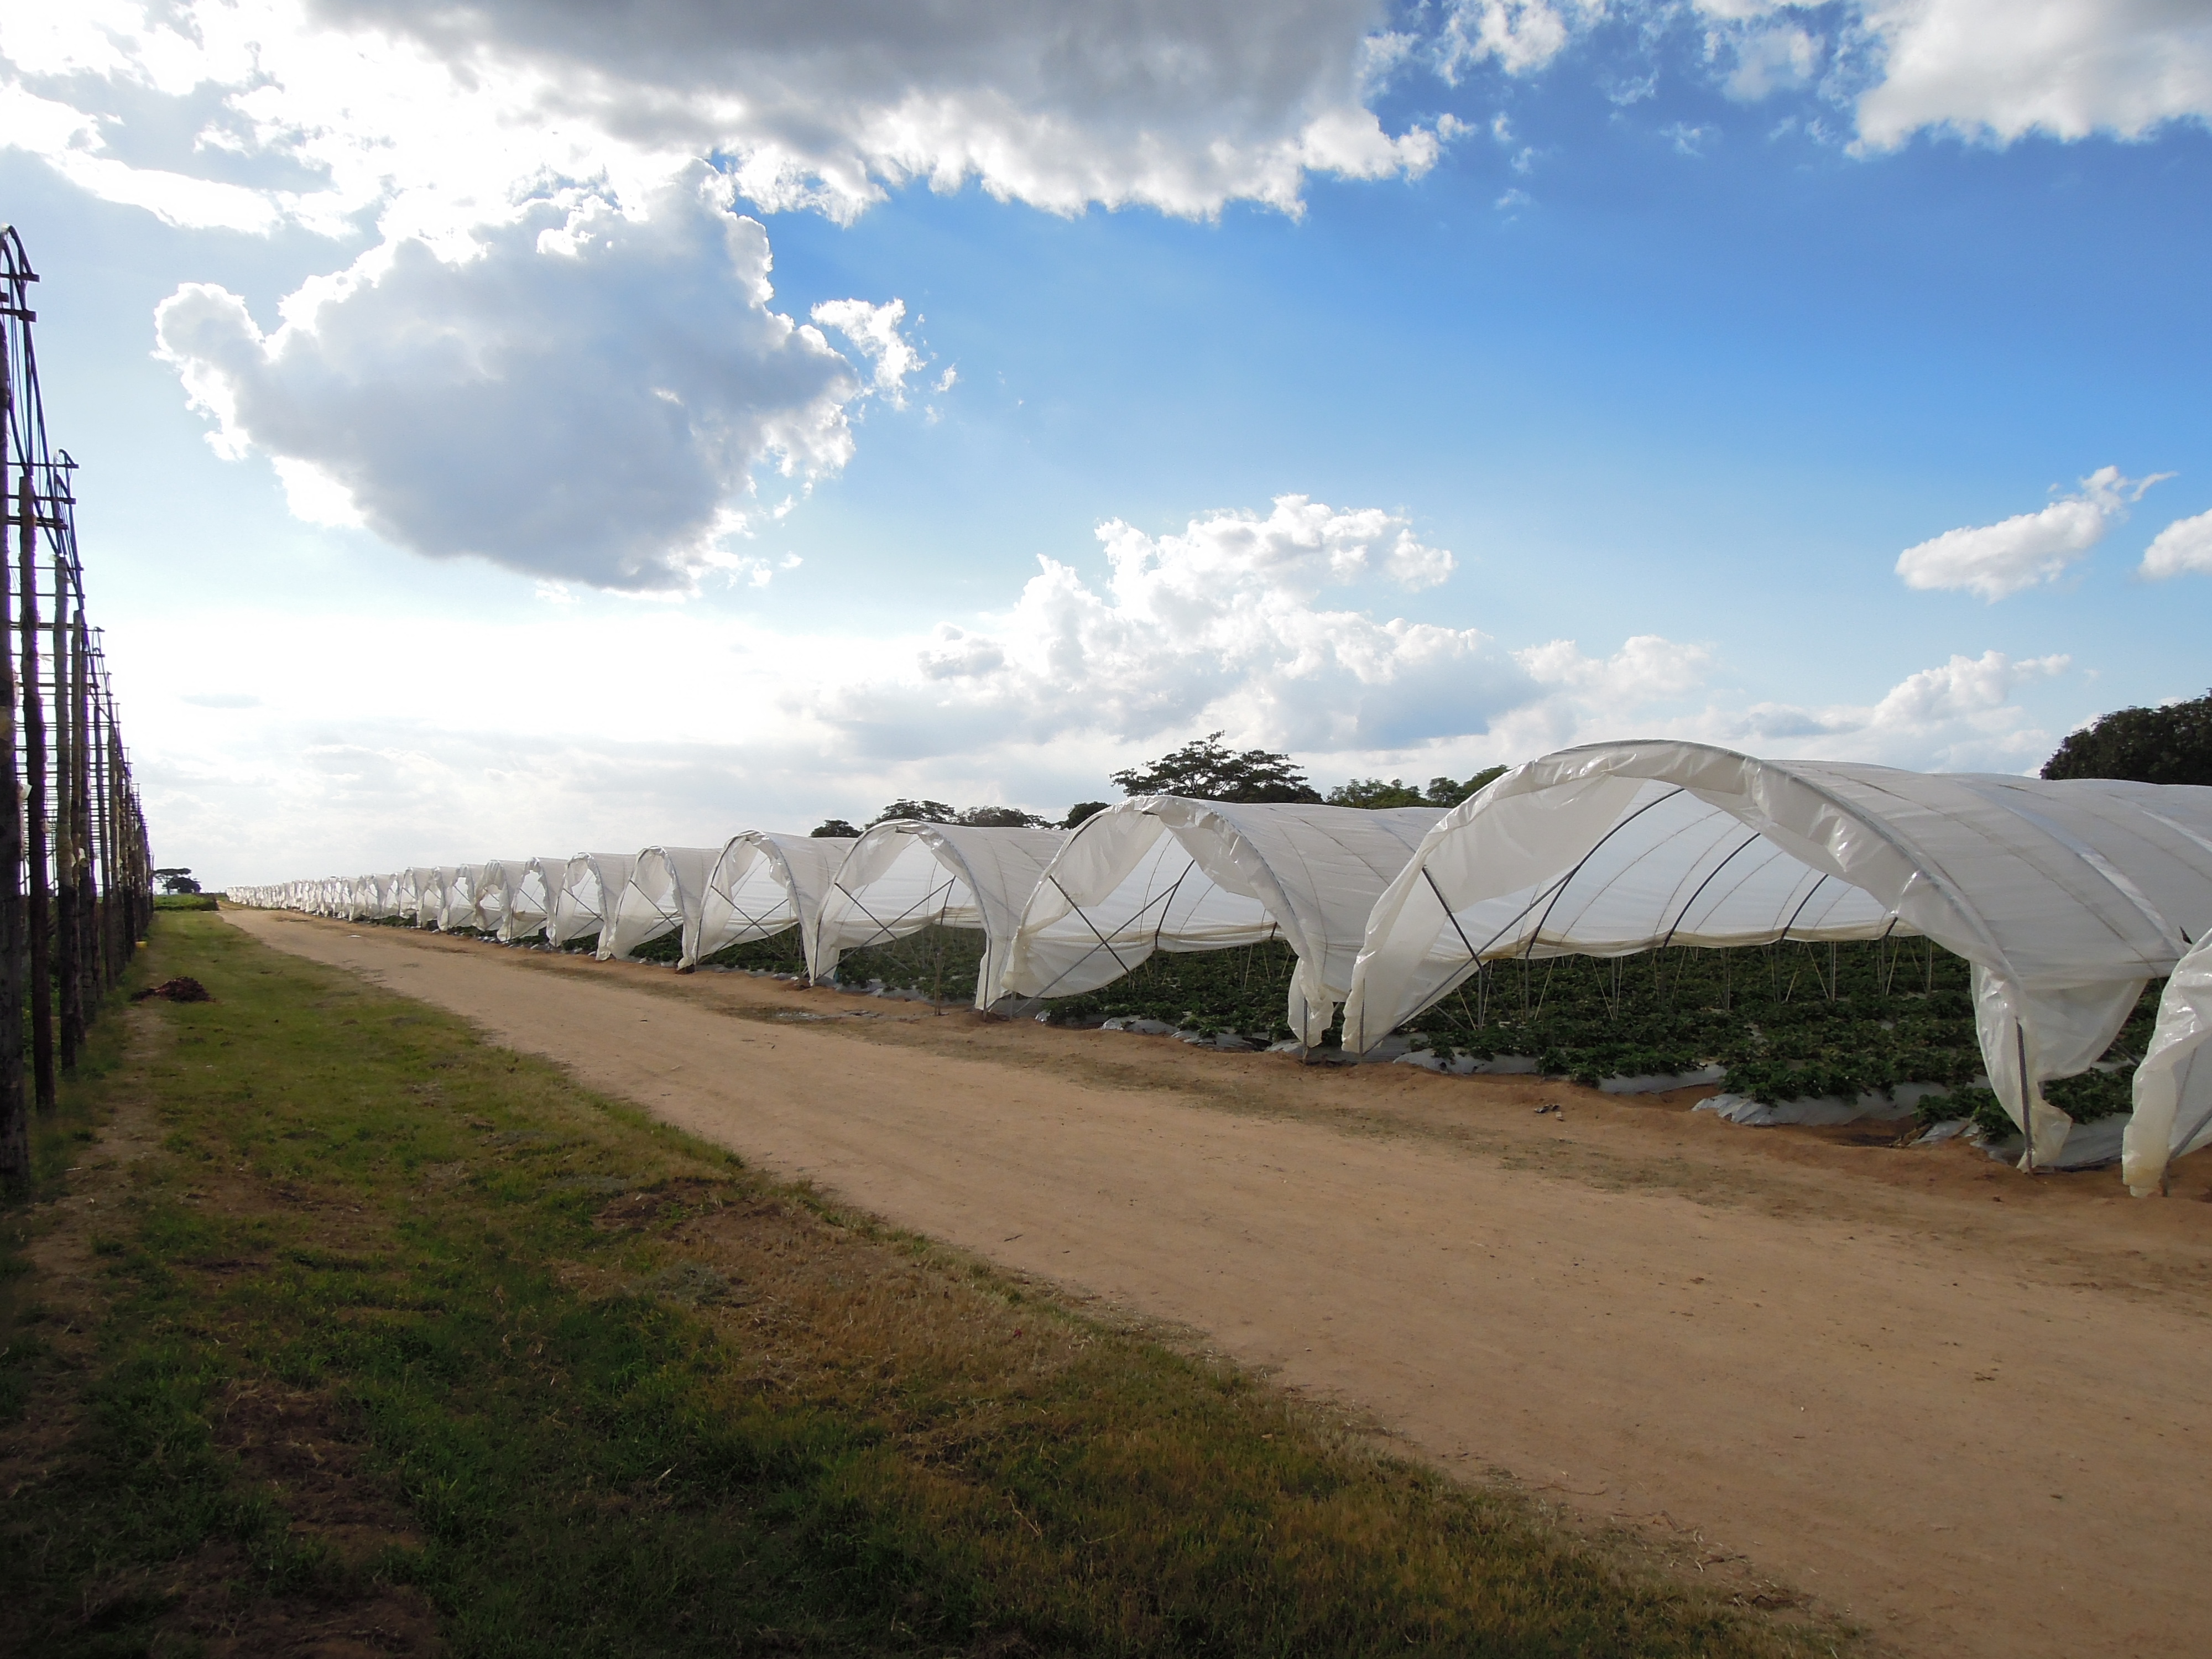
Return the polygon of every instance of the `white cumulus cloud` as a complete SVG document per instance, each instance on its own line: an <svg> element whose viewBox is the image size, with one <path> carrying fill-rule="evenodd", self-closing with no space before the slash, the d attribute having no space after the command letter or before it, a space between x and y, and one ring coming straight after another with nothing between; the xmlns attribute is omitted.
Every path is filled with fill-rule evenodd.
<svg viewBox="0 0 2212 1659"><path fill-rule="evenodd" d="M1978 659L1954 654L1946 665L1915 672L1891 690L1872 709L1866 722L1869 726L1913 728L2004 708L2021 684L2058 675L2070 667L2071 659L2063 653L2016 660L1996 650L1986 650Z"/></svg>
<svg viewBox="0 0 2212 1659"><path fill-rule="evenodd" d="M1406 50L1382 33L1379 0L1195 0L1168 8L1149 0L944 0L922 9L896 0L641 0L622 6L559 0L76 0L0 9L0 143L37 155L86 191L188 227L375 236L369 253L286 298L281 325L265 333L234 295L188 285L162 308L161 343L229 453L269 455L295 512L313 523L355 525L431 556L474 552L544 576L632 586L681 586L740 520L755 468L834 471L851 451L846 408L864 389L900 408L927 359L896 298L831 300L803 326L770 309L765 234L719 224L735 202L852 219L897 188L969 185L1059 214L1133 204L1201 219L1241 200L1297 213L1308 178L1413 176L1438 155L1435 128L1385 132L1367 100ZM711 167L726 195L702 219L701 169ZM822 337L825 328L848 341L866 382Z"/></svg>
<svg viewBox="0 0 2212 1659"><path fill-rule="evenodd" d="M2008 143L2033 133L2072 141L2100 133L2138 139L2173 121L2212 121L2212 7L2203 0L1448 0L1426 53L1442 77L1455 84L1480 66L1524 77L1565 60L1570 47L1609 23L1624 59L1661 73L1670 38L1691 30L1702 33L1707 72L1729 96L1750 102L1778 94L1808 92L1853 108L1860 141L1869 150L1892 149L1921 131L1944 131L1978 141Z"/></svg>
<svg viewBox="0 0 2212 1659"><path fill-rule="evenodd" d="M810 313L816 323L838 330L873 367L873 387L896 408L905 406L906 377L925 366L926 358L899 331L906 313L903 301L896 299L882 304L849 299L817 303ZM953 371L949 368L938 390L948 390L952 383Z"/></svg>
<svg viewBox="0 0 2212 1659"><path fill-rule="evenodd" d="M2079 490L2035 513L2021 514L1992 525L1957 528L1905 550L1898 557L1895 570L1910 587L1924 590L1971 590L1990 601L2056 580L2100 542L2147 489L2171 474L2130 480L2110 465L2081 480Z"/></svg>
<svg viewBox="0 0 2212 1659"><path fill-rule="evenodd" d="M871 752L918 744L956 750L988 732L990 740L1040 742L1063 732L1090 732L1133 739L1213 722L1280 745L1328 749L1369 747L1479 728L1487 714L1528 696L1528 676L1484 634L1326 605L1325 592L1377 580L1416 592L1443 580L1454 568L1450 553L1423 544L1405 517L1380 509L1341 511L1295 494L1277 498L1268 513L1218 512L1192 520L1181 532L1154 536L1118 520L1099 526L1107 569L1101 585L1072 565L1046 556L1012 606L969 628L944 623L915 653L916 677L823 690L807 707Z"/></svg>
<svg viewBox="0 0 2212 1659"><path fill-rule="evenodd" d="M1607 9L1603 0L1449 0L1434 52L1437 70L1448 82L1455 83L1472 67L1493 61L1509 75L1525 75L1548 64L1565 50L1575 35L1602 16Z"/></svg>
<svg viewBox="0 0 2212 1659"><path fill-rule="evenodd" d="M1863 23L1879 42L1881 76L1858 102L1860 135L1870 145L1891 148L1923 128L1948 128L1968 136L2008 142L2034 131L2070 140L2102 131L2135 138L2168 121L2212 118L2212 7L2201 0L1872 0L1863 8Z"/></svg>
<svg viewBox="0 0 2212 1659"><path fill-rule="evenodd" d="M2185 573L2212 574L2212 511L2172 522L2149 544L2138 573L2147 580L2163 580Z"/></svg>
<svg viewBox="0 0 2212 1659"><path fill-rule="evenodd" d="M1955 653L1945 664L1910 673L1871 705L1839 704L1812 708L1773 702L1759 702L1737 714L1713 710L1703 723L1715 739L1758 752L1875 761L1922 769L2014 770L2040 763L2057 742L2015 699L2023 688L2067 673L2072 659L2062 653L2020 659L1990 648L1977 658Z"/></svg>
<svg viewBox="0 0 2212 1659"><path fill-rule="evenodd" d="M857 375L817 331L772 309L768 241L759 225L721 206L714 180L673 185L640 220L627 219L593 200L537 203L454 258L416 239L385 245L286 301L282 325L264 334L238 295L204 283L183 286L158 309L157 338L227 454L258 451L277 462L295 513L319 523L362 523L391 543L435 558L473 554L536 575L628 589L681 587L721 557L717 540L738 526L757 469L811 477L837 471L852 453L846 408L863 390Z"/></svg>
<svg viewBox="0 0 2212 1659"><path fill-rule="evenodd" d="M1139 204L1197 217L1248 199L1295 211L1310 172L1368 178L1425 171L1438 153L1433 130L1386 133L1364 101L1387 46L1376 0L1194 0L1173 7L1124 0L1071 7L1049 0L812 0L807 4L660 0L612 7L586 0L76 0L63 8L21 8L0 23L6 78L52 110L9 125L4 137L118 201L147 193L126 175L166 172L261 196L262 211L334 228L349 215L404 200L404 228L465 228L498 215L517 180L605 177L632 193L695 157L721 157L747 198L769 210L811 205L846 219L913 181L948 191L972 180L999 197L1062 212ZM246 209L173 182L146 204L194 222L237 222ZM148 134L177 134L167 157L149 153Z"/></svg>

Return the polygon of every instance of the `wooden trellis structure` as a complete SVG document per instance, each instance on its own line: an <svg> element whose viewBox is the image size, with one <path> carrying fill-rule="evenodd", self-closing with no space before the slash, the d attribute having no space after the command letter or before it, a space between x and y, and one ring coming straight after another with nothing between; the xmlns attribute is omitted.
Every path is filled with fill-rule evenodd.
<svg viewBox="0 0 2212 1659"><path fill-rule="evenodd" d="M11 763L0 768L0 1182L28 1176L28 1112L53 1108L57 1071L73 1068L86 1033L151 921L152 863L146 829L98 630L89 625L73 514L75 464L65 451L49 447L33 343L32 270L19 233L0 226L0 494L7 534L0 571L0 743Z"/></svg>

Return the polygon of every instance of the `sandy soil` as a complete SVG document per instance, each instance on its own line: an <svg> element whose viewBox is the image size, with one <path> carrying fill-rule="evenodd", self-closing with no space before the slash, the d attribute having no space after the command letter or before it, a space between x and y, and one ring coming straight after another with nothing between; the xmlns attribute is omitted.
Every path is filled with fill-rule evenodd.
<svg viewBox="0 0 2212 1659"><path fill-rule="evenodd" d="M1701 1092L1632 1103L1537 1079L1436 1078L1407 1067L1306 1067L1282 1056L1214 1054L1166 1040L988 1021L729 974L690 975L270 913L228 912L249 933L469 1017L498 1042L564 1061L581 1080L895 1222L1146 1315L1198 1328L1237 1358L1370 1413L1419 1455L1469 1472L1497 1468L1580 1513L1686 1540L1711 1568L1783 1581L1899 1651L1928 1655L2194 1655L2212 1647L2212 1583L2201 1559L2211 1528L2212 1160L2185 1160L2168 1201L2129 1200L2113 1172L2024 1177L1965 1147L1900 1150L1885 1131L1751 1131L1688 1113Z"/></svg>

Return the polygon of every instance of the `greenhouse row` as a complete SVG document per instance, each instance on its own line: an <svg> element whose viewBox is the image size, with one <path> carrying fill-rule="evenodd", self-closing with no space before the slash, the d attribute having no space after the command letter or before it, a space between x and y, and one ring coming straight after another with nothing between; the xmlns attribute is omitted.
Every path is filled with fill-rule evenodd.
<svg viewBox="0 0 2212 1659"><path fill-rule="evenodd" d="M973 1001L982 1010L1040 1006L1109 987L1154 956L1279 943L1292 957L1284 1019L1297 1047L1364 1054L1500 964L1802 942L1927 940L1970 963L1972 1026L1987 1085L2021 1133L2025 1167L2056 1161L2075 1124L2042 1088L2098 1066L2150 983L2164 979L2154 1028L2136 1067L2121 1158L2124 1179L2139 1195L2160 1189L2168 1160L2212 1141L2212 787L1964 774L1918 774L1857 763L1767 761L1699 744L1632 741L1570 749L1514 769L1456 807L1363 808L1138 796L1064 830L980 827L896 818L847 839L742 830L718 846L509 859L231 890L233 902L566 947L594 937L599 957L621 960L672 939L684 969L748 942L787 938L809 980L836 983L841 958L939 927L980 939Z"/></svg>

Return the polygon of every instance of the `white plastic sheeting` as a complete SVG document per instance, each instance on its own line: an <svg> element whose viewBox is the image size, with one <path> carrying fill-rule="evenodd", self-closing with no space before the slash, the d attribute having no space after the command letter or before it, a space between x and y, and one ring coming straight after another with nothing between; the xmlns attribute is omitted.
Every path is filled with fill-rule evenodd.
<svg viewBox="0 0 2212 1659"><path fill-rule="evenodd" d="M434 925L434 914L431 923L426 924L422 920L426 889L434 884L435 872L428 868L413 867L400 872L399 903L397 915L416 926Z"/></svg>
<svg viewBox="0 0 2212 1659"><path fill-rule="evenodd" d="M529 927L527 915L520 910L509 917L513 939L533 936L550 941L553 921L567 885L570 858L542 855L532 858L526 862L524 890L535 895L538 915L535 927Z"/></svg>
<svg viewBox="0 0 2212 1659"><path fill-rule="evenodd" d="M441 925L445 911L447 886L454 872L451 866L435 866L414 870L416 905L413 918L416 927L423 929L434 929Z"/></svg>
<svg viewBox="0 0 2212 1659"><path fill-rule="evenodd" d="M438 929L449 932L475 926L476 903L476 879L481 866L465 866L447 869L437 921Z"/></svg>
<svg viewBox="0 0 2212 1659"><path fill-rule="evenodd" d="M600 931L611 895L618 895L628 880L636 859L631 854L580 854L567 860L558 890L552 893L546 927L547 941L556 947Z"/></svg>
<svg viewBox="0 0 2212 1659"><path fill-rule="evenodd" d="M1095 989L1133 969L1156 950L1194 952L1283 938L1298 958L1285 1011L1288 1024L1309 1047L1320 1043L1349 987L1370 908L1444 811L1438 808L1362 809L1301 804L1234 804L1153 795L1125 801L1083 821L1046 871L1026 906L1008 951L1000 989L1021 996L1068 996Z"/></svg>
<svg viewBox="0 0 2212 1659"><path fill-rule="evenodd" d="M1363 1049L1468 978L1478 961L1571 953L1613 956L1672 944L1728 945L1921 933L1972 963L1981 1049L1992 1086L2041 1162L2057 1155L2072 1124L2033 1085L2087 1069L2124 1024L2147 980L2169 972L2191 940L2212 928L2212 789L1978 775L1925 775L1840 763L1766 762L1700 744L1646 742L1595 745L1562 751L1514 769L1439 821L1375 908L1346 1006L1346 1046Z"/></svg>
<svg viewBox="0 0 2212 1659"><path fill-rule="evenodd" d="M520 859L495 860L482 866L479 875L476 926L506 943L542 933L545 915L544 893L538 860Z"/></svg>
<svg viewBox="0 0 2212 1659"><path fill-rule="evenodd" d="M2206 1046L2212 1035L2212 937L2199 942L2176 966L2162 994L2154 1033L2133 1080L2134 1110L2123 1135L2122 1178L2137 1197L2161 1191L2170 1160L2212 1144L2212 1054Z"/></svg>
<svg viewBox="0 0 2212 1659"><path fill-rule="evenodd" d="M896 819L873 826L851 845L816 920L805 951L811 976L820 981L832 976L842 951L884 945L933 925L981 930L986 941L975 988L975 1006L987 1008L996 1000L1005 953L1042 871L1069 837L1066 830L970 827Z"/></svg>
<svg viewBox="0 0 2212 1659"><path fill-rule="evenodd" d="M755 942L799 927L802 951L813 934L822 904L855 840L847 837L818 837L747 830L726 842L705 879L698 908L687 923L680 965L687 968L733 945Z"/></svg>
<svg viewBox="0 0 2212 1659"><path fill-rule="evenodd" d="M629 959L637 948L671 933L682 933L696 913L708 875L720 854L716 848L648 848L641 851L632 861L629 874L605 915L596 955L600 960Z"/></svg>
<svg viewBox="0 0 2212 1659"><path fill-rule="evenodd" d="M516 907L522 908L522 930L526 933L543 927L543 898L530 892L530 860L520 859L502 859L488 861L476 869L474 917L471 927L506 941L514 937Z"/></svg>

